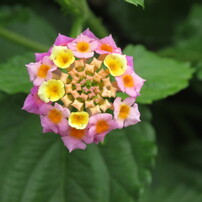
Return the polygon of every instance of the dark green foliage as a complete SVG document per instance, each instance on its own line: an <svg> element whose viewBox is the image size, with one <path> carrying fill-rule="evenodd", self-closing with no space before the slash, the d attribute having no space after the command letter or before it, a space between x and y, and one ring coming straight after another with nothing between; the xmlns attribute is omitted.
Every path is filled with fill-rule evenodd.
<svg viewBox="0 0 202 202"><path fill-rule="evenodd" d="M154 158L156 151L154 131L150 123L151 116L149 110L145 108L141 108L143 121L138 125L130 127L124 130L117 130L110 133L106 139L104 144L96 145L89 145L85 151L76 150L71 153L66 149L58 135L54 134L41 134L42 129L40 125L37 116L28 114L20 110L24 100L19 96L8 96L1 101L1 107L0 112L4 117L1 116L1 123L0 148L0 160L7 163L0 164L1 173L0 174L0 202L16 202L24 201L28 202L43 201L58 201L56 202L70 201L74 202L79 201L98 201L102 202L109 201L136 201L144 190L144 186L149 184L151 181L150 169L154 166Z"/></svg>
<svg viewBox="0 0 202 202"><path fill-rule="evenodd" d="M148 51L142 46L135 46L129 45L125 48L124 52L126 55L130 55L134 57L135 69L136 73L146 80L146 81L141 91L141 96L137 98L138 102L147 104L152 103L152 101L161 99L173 94L184 88L188 86L188 80L192 77L193 69L191 69L189 63L185 63L179 62L173 59L160 57L153 53Z"/></svg>

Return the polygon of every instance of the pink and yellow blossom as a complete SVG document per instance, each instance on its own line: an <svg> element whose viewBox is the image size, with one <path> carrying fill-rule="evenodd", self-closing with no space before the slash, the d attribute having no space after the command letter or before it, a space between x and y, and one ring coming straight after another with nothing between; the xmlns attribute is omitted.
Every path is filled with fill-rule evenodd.
<svg viewBox="0 0 202 202"><path fill-rule="evenodd" d="M77 38L67 45L73 52L76 57L81 58L88 58L93 57L95 49L97 48L98 44L98 42L94 39L82 34L77 37Z"/></svg>
<svg viewBox="0 0 202 202"><path fill-rule="evenodd" d="M89 126L89 136L94 137L94 142L97 143L101 141L102 142L103 142L106 135L112 130L118 128L118 125L116 121L114 120L113 119L112 115L107 113L103 113L101 114L97 114L90 117Z"/></svg>
<svg viewBox="0 0 202 202"><path fill-rule="evenodd" d="M51 59L52 59L54 63L57 67L62 68L62 69L67 68L75 61L75 57L74 56L72 50L69 49L65 46L54 46L51 53L50 58Z"/></svg>
<svg viewBox="0 0 202 202"><path fill-rule="evenodd" d="M41 122L43 129L43 133L47 132L62 133L66 131L68 127L68 125L67 116L68 118L70 113L69 109L63 107L57 103L56 102L54 106L50 105L45 105L40 108L40 114Z"/></svg>
<svg viewBox="0 0 202 202"><path fill-rule="evenodd" d="M24 110L30 113L39 114L40 114L40 109L43 105L47 104L39 98L38 93L38 87L36 86L34 86L31 90L30 94L26 97L24 104L22 108Z"/></svg>
<svg viewBox="0 0 202 202"><path fill-rule="evenodd" d="M118 48L111 35L108 36L103 38L99 40L99 44L97 50L96 48L96 53L101 54L108 54L115 53L122 54L121 50L122 49Z"/></svg>
<svg viewBox="0 0 202 202"><path fill-rule="evenodd" d="M127 68L127 63L126 56L124 55L114 53L112 54L107 55L105 59L104 60L104 64L109 70L111 75L114 76L119 76L125 73L125 72Z"/></svg>
<svg viewBox="0 0 202 202"><path fill-rule="evenodd" d="M84 149L86 148L86 144L91 144L95 138L88 135L88 128L82 129L77 129L69 126L67 131L64 133L63 134L61 138L64 143L64 145L68 148L69 152L70 152L75 149Z"/></svg>
<svg viewBox="0 0 202 202"><path fill-rule="evenodd" d="M71 38L61 34L58 35L52 47L46 53L35 53L36 61L27 65L30 78L34 86L25 101L23 109L29 112L39 114L41 119L41 124L43 128L43 132L53 132L59 134L64 144L70 152L75 149L85 149L87 144L103 142L106 135L111 131L118 128L126 127L130 125L138 123L140 115L135 99L140 93L141 88L145 80L141 78L134 72L133 63L133 57L122 54L121 50L116 44L111 35L105 37L101 39L97 37L88 29L75 38ZM131 96L123 100L118 96L117 92L123 92Z"/></svg>
<svg viewBox="0 0 202 202"><path fill-rule="evenodd" d="M44 56L41 61L36 62L34 63L30 63L26 65L30 78L30 79L33 83L36 86L40 86L43 82L51 79L52 77L52 72L57 69L57 68L52 61L53 60L50 60L48 56Z"/></svg>
<svg viewBox="0 0 202 202"><path fill-rule="evenodd" d="M125 72L123 75L115 77L118 86L122 92L126 93L130 96L132 97L136 97L140 95L140 91L145 81L144 79L143 79L139 76L129 67Z"/></svg>
<svg viewBox="0 0 202 202"><path fill-rule="evenodd" d="M64 83L60 80L50 79L52 80L48 80L48 81L43 83L39 88L38 95L42 101L43 100L46 103L51 101L53 102L58 100L64 96L65 92L64 87Z"/></svg>
<svg viewBox="0 0 202 202"><path fill-rule="evenodd" d="M130 97L126 98L125 98L122 102L120 97L117 97L114 102L113 104L114 106L114 117L118 124L118 127L121 128L126 127L130 125L133 125L139 122L140 122L140 114L138 109L138 105L135 102L135 98Z"/></svg>
<svg viewBox="0 0 202 202"><path fill-rule="evenodd" d="M88 124L89 120L89 114L87 112L83 111L79 112L72 112L70 115L69 120L69 124L70 126L75 128L78 129L85 129Z"/></svg>

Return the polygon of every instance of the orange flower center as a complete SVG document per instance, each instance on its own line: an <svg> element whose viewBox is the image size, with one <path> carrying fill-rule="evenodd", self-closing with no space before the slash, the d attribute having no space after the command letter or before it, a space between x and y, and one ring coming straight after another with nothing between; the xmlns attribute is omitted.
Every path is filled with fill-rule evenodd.
<svg viewBox="0 0 202 202"><path fill-rule="evenodd" d="M62 56L58 57L58 61L59 60L61 64L65 64L69 61L69 57L68 57L64 54L65 55L60 55Z"/></svg>
<svg viewBox="0 0 202 202"><path fill-rule="evenodd" d="M126 119L128 116L130 112L130 107L128 105L124 104L123 103L120 107L120 109L119 116L117 116L121 119Z"/></svg>
<svg viewBox="0 0 202 202"><path fill-rule="evenodd" d="M132 76L127 74L128 75L124 75L123 78L123 82L126 88L127 87L134 87L134 81Z"/></svg>
<svg viewBox="0 0 202 202"><path fill-rule="evenodd" d="M105 131L109 130L109 125L105 120L101 120L97 122L96 125L96 133L101 134L99 133L107 132Z"/></svg>
<svg viewBox="0 0 202 202"><path fill-rule="evenodd" d="M50 67L44 64L42 64L39 69L37 75L37 76L41 78L45 78L47 75L47 73L50 68Z"/></svg>
<svg viewBox="0 0 202 202"><path fill-rule="evenodd" d="M51 96L56 96L60 93L59 92L58 86L54 85L50 87L49 92Z"/></svg>
<svg viewBox="0 0 202 202"><path fill-rule="evenodd" d="M78 139L82 139L85 134L85 129L79 130L81 129L72 128L71 126L70 131L70 136L72 136Z"/></svg>
<svg viewBox="0 0 202 202"><path fill-rule="evenodd" d="M110 45L106 44L102 44L100 47L100 49L105 51L112 52L113 52L113 49Z"/></svg>
<svg viewBox="0 0 202 202"><path fill-rule="evenodd" d="M53 109L49 112L48 117L54 124L58 124L61 120L62 119L62 115L61 112L55 109Z"/></svg>
<svg viewBox="0 0 202 202"><path fill-rule="evenodd" d="M80 52L88 52L90 48L90 47L89 43L82 41L80 42L78 42L77 46L77 50Z"/></svg>

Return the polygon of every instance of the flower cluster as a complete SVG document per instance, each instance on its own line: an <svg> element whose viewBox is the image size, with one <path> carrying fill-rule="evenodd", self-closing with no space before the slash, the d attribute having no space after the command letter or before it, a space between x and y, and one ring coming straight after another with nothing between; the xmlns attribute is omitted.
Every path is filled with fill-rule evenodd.
<svg viewBox="0 0 202 202"><path fill-rule="evenodd" d="M101 39L97 38L88 28L76 38L72 38L59 34L55 42L48 52L44 53L35 53L36 61L26 65L30 79L33 83L33 87L24 104L23 109L31 113L39 114L44 133L49 132L53 132L59 134L65 145L71 151L75 149L86 149L86 144L103 142L104 138L111 130L125 127L135 124L140 121L140 114L138 110L138 106L135 102L137 96L139 96L140 90L145 81L135 73L133 67L133 58L130 56L123 55L121 49L118 48L111 35ZM116 97L118 92L125 93L127 98Z"/></svg>

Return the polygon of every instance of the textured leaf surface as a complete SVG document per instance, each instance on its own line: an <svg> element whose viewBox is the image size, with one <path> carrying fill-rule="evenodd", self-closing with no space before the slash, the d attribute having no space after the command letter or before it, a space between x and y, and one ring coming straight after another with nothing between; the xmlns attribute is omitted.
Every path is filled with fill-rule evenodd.
<svg viewBox="0 0 202 202"><path fill-rule="evenodd" d="M141 5L143 8L144 6L144 0L125 0L126 2L136 5L136 6Z"/></svg>
<svg viewBox="0 0 202 202"><path fill-rule="evenodd" d="M28 93L31 87L31 83L29 80L29 76L25 64L27 64L34 61L34 54L32 53L28 54L26 54L21 56L17 56L10 59L5 63L1 64L0 65L0 90L1 90L7 93L12 94L20 92L23 92Z"/></svg>
<svg viewBox="0 0 202 202"><path fill-rule="evenodd" d="M173 59L160 57L153 53L148 51L142 46L137 46L129 45L125 48L124 53L134 57L135 70L137 74L141 76L142 78L147 79L141 91L141 96L137 100L138 102L143 103L152 103L152 101L158 100L174 94L186 87L187 87L189 79L192 77L193 70L190 67L190 63L185 63L179 62Z"/></svg>
<svg viewBox="0 0 202 202"><path fill-rule="evenodd" d="M56 202L85 202L94 201L98 202L117 201L124 202L122 201L132 202L137 201L145 186L151 181L150 170L154 163L154 157L156 153L154 131L149 122L150 118L150 114L148 110L143 109L143 117L144 121L137 125L130 127L125 130L117 130L109 134L104 144L98 145L89 145L85 151L77 150L69 154L60 139L56 134L41 134L41 130L39 119L34 116L20 110L22 102L19 96L11 96L0 103L5 107L0 108L1 117L0 152L0 167L1 171L0 176L0 202Z"/></svg>

